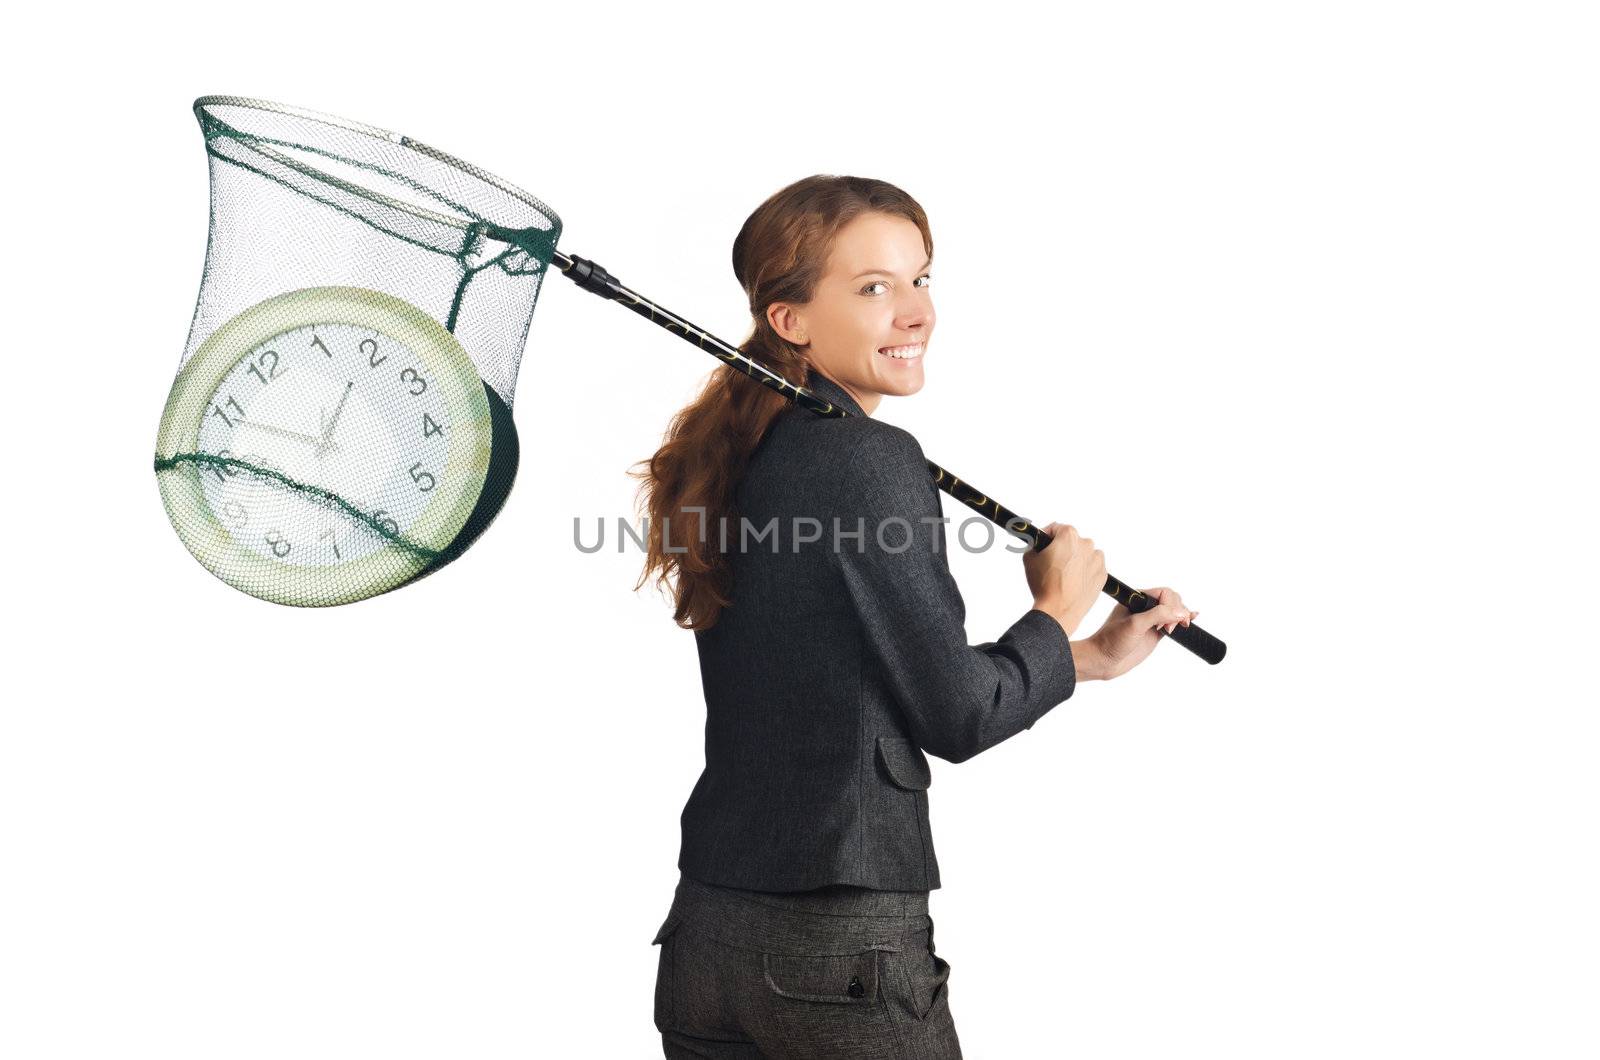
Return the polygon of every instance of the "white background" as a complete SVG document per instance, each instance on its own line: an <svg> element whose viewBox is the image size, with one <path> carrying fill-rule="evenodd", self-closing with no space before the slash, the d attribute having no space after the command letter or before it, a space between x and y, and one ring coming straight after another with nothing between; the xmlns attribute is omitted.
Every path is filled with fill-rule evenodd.
<svg viewBox="0 0 1600 1060"><path fill-rule="evenodd" d="M539 5L340 8L287 4L56 15L14 25L6 88L9 198L4 718L0 722L0 1054L17 1058L659 1056L651 1015L655 933L677 880L678 814L701 767L703 705L693 639L638 577L638 553L578 553L572 519L631 514L637 462L716 362L640 319L552 277L535 316L515 406L525 461L505 513L463 561L413 587L344 609L281 609L226 588L191 559L168 524L150 467L156 424L187 333L205 250L208 183L192 98L217 92L277 99L408 133L524 186L563 214L562 250L598 259L632 287L735 343L749 324L728 251L745 216L779 186L816 171L880 176L915 194L933 222L938 325L922 393L879 407L934 458L1036 521L1065 520L1096 539L1119 578L1176 587L1232 650L1214 669L1170 644L1118 682L1086 685L1029 731L958 767L936 761L930 797L944 885L932 898L956 1021L969 1058L1595 1057L1600 1052L1592 553L1597 251L1596 36L1578 4L1081 5L1064 9L867 4L779 9ZM973 642L995 639L1031 602L1016 556L954 554Z"/></svg>

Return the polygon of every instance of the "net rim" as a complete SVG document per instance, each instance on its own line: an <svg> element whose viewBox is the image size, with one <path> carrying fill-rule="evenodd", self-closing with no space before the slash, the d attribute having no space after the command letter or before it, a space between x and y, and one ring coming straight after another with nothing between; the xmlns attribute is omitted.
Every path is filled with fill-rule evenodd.
<svg viewBox="0 0 1600 1060"><path fill-rule="evenodd" d="M316 110L249 97L215 94L198 97L191 106L198 119L204 113L207 119L228 125L223 119L206 111L213 106L236 106L310 121L388 142L460 171L522 202L550 220L553 224L548 231L559 234L563 227L558 214L540 200L523 189L475 165L406 135ZM398 209L423 219L446 224L465 231L483 223L436 212L358 185L281 154L260 143L253 143L250 147L325 182L345 189L388 207Z"/></svg>

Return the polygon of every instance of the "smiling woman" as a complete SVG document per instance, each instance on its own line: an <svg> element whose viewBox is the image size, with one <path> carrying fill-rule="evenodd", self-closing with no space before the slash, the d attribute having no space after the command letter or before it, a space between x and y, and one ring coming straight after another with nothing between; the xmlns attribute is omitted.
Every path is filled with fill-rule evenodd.
<svg viewBox="0 0 1600 1060"><path fill-rule="evenodd" d="M683 811L679 888L661 930L655 1015L667 1057L911 1057L946 1060L961 1053L948 999L950 967L935 951L928 893L941 885L928 820L929 754L960 762L1024 730L1098 672L1098 653L1067 640L1105 583L1103 557L1068 527L1023 560L1036 603L995 642L969 646L963 602L946 565L939 494L915 437L871 417L883 398L919 392L935 318L930 289L933 248L927 217L910 195L880 180L814 175L779 191L749 216L733 245L733 268L748 297L754 327L740 352L848 414L820 417L727 364L715 370L701 395L674 418L641 486L650 521L645 576L674 577L678 623L695 631L706 704L705 767ZM748 540L742 527L792 526L802 520L820 528L807 538ZM725 519L741 526L734 548L715 527Z"/></svg>
<svg viewBox="0 0 1600 1060"><path fill-rule="evenodd" d="M908 396L920 390L924 383L923 360L936 318L930 294L932 253L926 226L891 214L871 211L849 222L836 235L826 271L808 303L773 302L765 310L774 331L794 346L809 349L811 366L845 389L867 414L875 411L883 395Z"/></svg>
<svg viewBox="0 0 1600 1060"><path fill-rule="evenodd" d="M843 388L862 412L871 414L884 394L911 395L923 387L922 355L935 320L929 287L933 242L925 211L913 198L894 185L868 178L818 175L802 179L774 194L747 219L732 246L733 269L748 299L754 328L738 350L795 385L806 386L819 374ZM658 584L673 582L676 623L691 630L710 629L729 600L732 564L699 529L735 517L733 494L748 461L779 416L793 413L788 399L724 365L713 372L700 395L673 418L660 448L637 475L651 532L641 585L654 573Z"/></svg>

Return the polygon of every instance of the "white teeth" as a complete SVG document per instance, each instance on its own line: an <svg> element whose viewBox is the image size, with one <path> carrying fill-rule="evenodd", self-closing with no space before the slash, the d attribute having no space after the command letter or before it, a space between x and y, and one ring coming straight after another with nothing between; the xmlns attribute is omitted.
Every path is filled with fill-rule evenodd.
<svg viewBox="0 0 1600 1060"><path fill-rule="evenodd" d="M914 359L921 356L924 348L922 344L906 346L901 346L882 349L878 352L896 359Z"/></svg>

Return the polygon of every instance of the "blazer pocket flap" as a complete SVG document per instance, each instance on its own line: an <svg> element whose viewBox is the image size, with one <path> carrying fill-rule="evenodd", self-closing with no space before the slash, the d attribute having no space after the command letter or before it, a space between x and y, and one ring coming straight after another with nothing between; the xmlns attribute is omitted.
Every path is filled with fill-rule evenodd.
<svg viewBox="0 0 1600 1060"><path fill-rule="evenodd" d="M766 979L770 988L780 996L802 1000L833 1003L871 1003L877 1001L879 990L878 949L872 949L856 953L833 955L788 955L772 953L763 954Z"/></svg>
<svg viewBox="0 0 1600 1060"><path fill-rule="evenodd" d="M907 738L879 736L877 740L878 755L891 780L899 787L909 790L925 790L931 785L931 770L925 754Z"/></svg>
<svg viewBox="0 0 1600 1060"><path fill-rule="evenodd" d="M667 940L680 925L682 921L681 914L672 911L659 929L652 941L652 945L660 944Z"/></svg>

